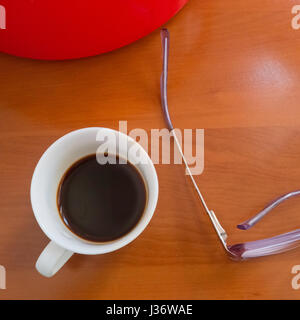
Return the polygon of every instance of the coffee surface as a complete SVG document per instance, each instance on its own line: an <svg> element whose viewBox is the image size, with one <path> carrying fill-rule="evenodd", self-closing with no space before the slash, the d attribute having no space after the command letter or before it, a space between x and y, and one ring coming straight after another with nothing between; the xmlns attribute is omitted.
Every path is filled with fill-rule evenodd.
<svg viewBox="0 0 300 320"><path fill-rule="evenodd" d="M147 197L144 181L141 175L135 167L128 162L125 164L119 164L119 159L117 156L117 164L106 164L102 165L98 163L95 154L81 159L71 166L62 179L58 192L57 201L60 214L64 222L71 231L80 237L89 241L104 242L115 240L125 235L133 229L142 217L146 205Z"/></svg>

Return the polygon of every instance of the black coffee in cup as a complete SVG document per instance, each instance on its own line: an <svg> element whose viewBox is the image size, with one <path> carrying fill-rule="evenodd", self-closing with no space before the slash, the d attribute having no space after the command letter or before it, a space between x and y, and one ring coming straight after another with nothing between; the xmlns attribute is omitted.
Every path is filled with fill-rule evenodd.
<svg viewBox="0 0 300 320"><path fill-rule="evenodd" d="M120 163L120 158L115 156L107 156L115 158L108 159L108 164L98 164L95 154L83 158L72 165L67 171L63 177L59 186L57 197L57 202L59 211L65 225L74 233L85 240L97 242L105 242L115 240L129 233L137 224L143 215L146 206L147 198L146 186L143 178L137 169L129 162L125 163ZM116 159L116 164L110 164Z"/></svg>

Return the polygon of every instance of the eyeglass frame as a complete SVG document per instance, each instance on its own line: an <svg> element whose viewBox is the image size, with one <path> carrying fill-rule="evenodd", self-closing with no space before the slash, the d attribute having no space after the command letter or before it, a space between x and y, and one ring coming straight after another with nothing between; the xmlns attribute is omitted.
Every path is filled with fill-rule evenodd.
<svg viewBox="0 0 300 320"><path fill-rule="evenodd" d="M231 259L236 260L243 260L281 253L295 248L300 246L300 229L298 229L269 238L230 245L227 244L227 240L228 236L225 230L220 223L215 214L214 211L209 209L188 165L179 142L176 135L176 131L173 126L169 113L167 92L168 74L169 55L170 45L170 35L168 30L164 28L161 31L163 58L163 65L161 77L161 103L164 116L167 127L172 135L180 153L192 182L196 190L202 204L211 221L213 226L224 249ZM236 227L242 230L248 230L261 220L261 219L273 209L283 202L295 196L300 195L300 189L289 193L285 194L273 201L257 214Z"/></svg>

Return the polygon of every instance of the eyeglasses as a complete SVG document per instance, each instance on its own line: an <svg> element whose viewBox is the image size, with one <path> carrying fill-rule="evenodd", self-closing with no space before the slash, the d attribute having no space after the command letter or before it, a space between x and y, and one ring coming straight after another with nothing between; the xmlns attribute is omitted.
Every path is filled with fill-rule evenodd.
<svg viewBox="0 0 300 320"><path fill-rule="evenodd" d="M299 229L270 238L254 241L230 245L227 244L228 235L218 220L214 212L208 208L203 196L196 183L183 153L182 149L171 121L168 108L167 93L168 66L170 37L167 29L162 29L161 33L163 52L163 69L161 77L161 99L162 107L166 124L174 139L174 141L177 146L187 170L189 176L196 190L202 204L211 221L216 232L227 254L234 260L241 260L275 254L294 249L300 245L300 229ZM300 194L300 190L297 190L284 195L274 201L253 217L237 226L240 230L248 230L257 223L268 213L284 201Z"/></svg>

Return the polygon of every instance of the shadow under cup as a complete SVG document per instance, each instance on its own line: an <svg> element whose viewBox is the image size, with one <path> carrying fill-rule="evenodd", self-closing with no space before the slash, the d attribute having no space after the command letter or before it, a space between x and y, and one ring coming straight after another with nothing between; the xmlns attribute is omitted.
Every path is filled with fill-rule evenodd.
<svg viewBox="0 0 300 320"><path fill-rule="evenodd" d="M157 203L158 195L158 181L156 171L150 158L144 149L134 140L128 136L120 132L111 129L103 128L85 128L70 133L64 136L51 145L43 155L38 163L33 175L31 187L31 201L33 210L36 218L41 228L48 237L57 244L64 248L73 252L84 254L99 254L114 251L126 245L132 241L146 228L152 217ZM89 155L98 153L100 150L108 146L110 150L115 150L114 154L117 154L120 158L127 159L139 172L143 178L146 187L147 199L144 212L139 221L133 229L119 239L100 243L87 241L77 236L66 227L62 220L57 207L57 193L61 180L70 167L77 161Z"/></svg>

